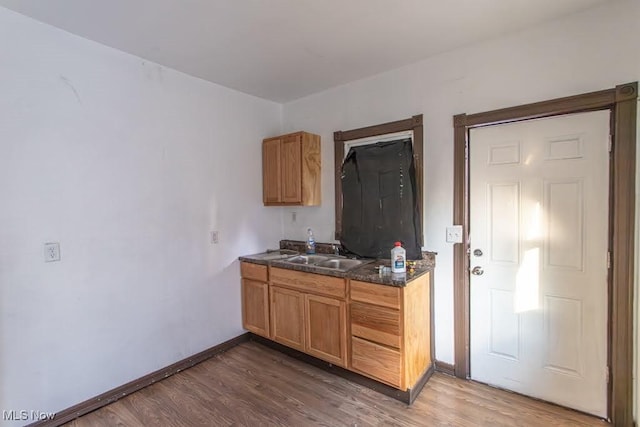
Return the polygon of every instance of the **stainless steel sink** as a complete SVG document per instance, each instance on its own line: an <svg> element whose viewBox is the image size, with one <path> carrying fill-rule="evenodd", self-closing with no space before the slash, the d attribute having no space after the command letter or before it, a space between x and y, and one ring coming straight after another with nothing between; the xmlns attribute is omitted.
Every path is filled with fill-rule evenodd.
<svg viewBox="0 0 640 427"><path fill-rule="evenodd" d="M290 263L298 264L313 265L317 265L317 264L328 260L333 257L326 255L299 255L283 260Z"/></svg>
<svg viewBox="0 0 640 427"><path fill-rule="evenodd" d="M337 259L330 259L326 261L316 264L317 267L327 268L345 271L353 268L364 263L360 260L352 259L339 258Z"/></svg>
<svg viewBox="0 0 640 427"><path fill-rule="evenodd" d="M268 250L266 254L262 256L261 257L262 260L281 260L292 257L292 256L298 254L296 253L298 252L290 250L283 249L279 250Z"/></svg>

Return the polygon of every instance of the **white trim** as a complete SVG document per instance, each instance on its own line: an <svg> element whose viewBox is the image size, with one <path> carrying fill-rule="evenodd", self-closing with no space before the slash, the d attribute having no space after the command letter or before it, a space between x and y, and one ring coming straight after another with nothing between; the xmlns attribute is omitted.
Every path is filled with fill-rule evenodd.
<svg viewBox="0 0 640 427"><path fill-rule="evenodd" d="M345 158L351 147L372 144L380 142L389 141L397 139L401 139L403 137L410 137L413 144L413 130L399 132L386 134L378 136L369 137L345 141L344 146L343 158Z"/></svg>

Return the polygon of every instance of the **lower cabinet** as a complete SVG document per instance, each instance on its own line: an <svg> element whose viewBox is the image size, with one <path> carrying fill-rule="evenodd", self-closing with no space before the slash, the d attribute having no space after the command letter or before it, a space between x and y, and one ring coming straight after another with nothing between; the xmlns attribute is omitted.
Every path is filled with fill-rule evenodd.
<svg viewBox="0 0 640 427"><path fill-rule="evenodd" d="M350 336L351 347L350 368L359 373L403 390L411 389L432 365L430 326L430 274L428 273L401 287L380 286L376 284L351 280L350 285Z"/></svg>
<svg viewBox="0 0 640 427"><path fill-rule="evenodd" d="M269 298L268 283L247 279L242 279L242 295L243 303L242 307L243 323L244 328L254 333L268 338L270 334L269 319Z"/></svg>
<svg viewBox="0 0 640 427"><path fill-rule="evenodd" d="M270 291L271 327L271 339L282 344L301 351L305 351L304 310L304 295L300 292L272 285Z"/></svg>
<svg viewBox="0 0 640 427"><path fill-rule="evenodd" d="M402 390L411 390L432 365L430 325L430 273L410 281L405 287L395 287L279 268L242 263L243 325L247 330L292 348Z"/></svg>
<svg viewBox="0 0 640 427"><path fill-rule="evenodd" d="M308 294L305 294L306 338L305 351L310 354L331 363L341 366L346 366L347 354L346 310L346 303L337 299Z"/></svg>
<svg viewBox="0 0 640 427"><path fill-rule="evenodd" d="M264 265L260 265L242 262L241 265L242 287L242 319L244 328L254 333L268 338L270 336L269 301L268 267Z"/></svg>
<svg viewBox="0 0 640 427"><path fill-rule="evenodd" d="M346 279L271 267L270 274L271 300L271 339L333 364L343 367L347 366L348 337L347 330Z"/></svg>

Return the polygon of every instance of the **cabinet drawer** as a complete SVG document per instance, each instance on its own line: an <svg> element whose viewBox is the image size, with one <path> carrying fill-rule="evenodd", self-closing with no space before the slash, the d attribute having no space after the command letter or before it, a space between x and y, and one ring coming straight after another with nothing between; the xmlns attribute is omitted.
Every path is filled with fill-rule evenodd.
<svg viewBox="0 0 640 427"><path fill-rule="evenodd" d="M332 296L344 299L346 295L345 279L334 277L279 268L272 268L270 274L271 282L283 286L311 293L328 296Z"/></svg>
<svg viewBox="0 0 640 427"><path fill-rule="evenodd" d="M244 278L265 282L268 280L267 266L245 262L241 262L241 276Z"/></svg>
<svg viewBox="0 0 640 427"><path fill-rule="evenodd" d="M396 387L401 387L401 356L399 351L391 349L360 339L356 337L352 337L352 368L366 375L387 383Z"/></svg>
<svg viewBox="0 0 640 427"><path fill-rule="evenodd" d="M400 348L401 344L400 321L400 312L394 309L368 304L355 302L351 304L351 334L365 339L396 348Z"/></svg>
<svg viewBox="0 0 640 427"><path fill-rule="evenodd" d="M379 305L396 309L400 309L401 293L401 289L402 288L352 280L350 283L350 296L352 301L357 301Z"/></svg>

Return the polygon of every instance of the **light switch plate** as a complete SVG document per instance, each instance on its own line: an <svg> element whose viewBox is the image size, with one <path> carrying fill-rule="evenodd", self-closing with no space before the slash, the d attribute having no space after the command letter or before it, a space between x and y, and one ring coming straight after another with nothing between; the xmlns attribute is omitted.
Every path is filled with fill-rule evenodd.
<svg viewBox="0 0 640 427"><path fill-rule="evenodd" d="M462 235L463 233L462 226L460 225L455 225L446 228L446 242L451 243L462 243L463 241Z"/></svg>

